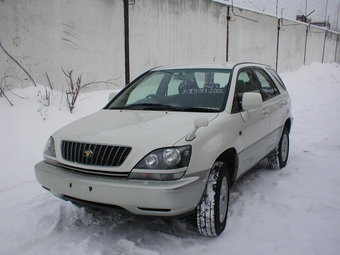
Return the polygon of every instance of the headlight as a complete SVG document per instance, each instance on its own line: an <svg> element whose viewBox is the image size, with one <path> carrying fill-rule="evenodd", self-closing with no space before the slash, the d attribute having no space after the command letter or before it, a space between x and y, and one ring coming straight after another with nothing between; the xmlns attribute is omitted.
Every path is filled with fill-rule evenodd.
<svg viewBox="0 0 340 255"><path fill-rule="evenodd" d="M45 146L43 154L44 158L44 161L49 164L56 165L58 165L58 163L56 159L55 149L54 140L52 136L47 140L47 141Z"/></svg>
<svg viewBox="0 0 340 255"><path fill-rule="evenodd" d="M154 151L150 153L141 160L134 168L141 169L173 169L180 168L188 166L190 160L191 152L191 146L184 146L182 147L175 147L159 149Z"/></svg>
<svg viewBox="0 0 340 255"><path fill-rule="evenodd" d="M138 179L168 180L172 180L179 179L183 176L186 170L190 160L191 154L191 146L184 146L180 147L176 147L164 148L153 151L146 156L135 166L133 171L130 174L129 178Z"/></svg>
<svg viewBox="0 0 340 255"><path fill-rule="evenodd" d="M158 163L159 164L157 155L153 154L149 154L151 155L148 155L148 157L146 157L144 161L145 163L148 168L153 168L157 167Z"/></svg>
<svg viewBox="0 0 340 255"><path fill-rule="evenodd" d="M163 158L165 163L170 166L175 166L179 163L181 159L181 155L178 149L170 148L172 149L165 149L163 153Z"/></svg>

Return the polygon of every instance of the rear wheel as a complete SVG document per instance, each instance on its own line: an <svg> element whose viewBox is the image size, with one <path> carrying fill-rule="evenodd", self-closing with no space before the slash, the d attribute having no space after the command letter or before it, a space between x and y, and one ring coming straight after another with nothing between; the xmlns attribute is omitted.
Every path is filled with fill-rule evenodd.
<svg viewBox="0 0 340 255"><path fill-rule="evenodd" d="M217 161L214 164L209 175L205 190L203 194L199 204L196 209L196 216L197 226L200 233L205 236L217 236L222 233L224 229L226 224L229 201L229 192L230 188L226 165L222 162Z"/></svg>
<svg viewBox="0 0 340 255"><path fill-rule="evenodd" d="M278 153L279 167L282 168L286 166L288 160L289 148L289 133L287 129L288 128L284 128L279 144L278 149Z"/></svg>
<svg viewBox="0 0 340 255"><path fill-rule="evenodd" d="M286 127L285 129L284 127L282 135L280 139L278 147L268 156L268 162L271 168L282 168L286 166L288 160L289 148L289 133Z"/></svg>

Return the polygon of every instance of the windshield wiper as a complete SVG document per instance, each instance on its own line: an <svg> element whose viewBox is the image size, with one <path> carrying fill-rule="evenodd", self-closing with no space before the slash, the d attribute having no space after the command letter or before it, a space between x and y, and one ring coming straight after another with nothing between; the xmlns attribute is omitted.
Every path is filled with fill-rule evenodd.
<svg viewBox="0 0 340 255"><path fill-rule="evenodd" d="M179 111L196 112L219 112L219 109L213 108L196 107L186 106L180 106L178 107L174 107L173 111L174 110Z"/></svg>
<svg viewBox="0 0 340 255"><path fill-rule="evenodd" d="M174 108L173 106L160 104L144 103L140 103L142 104L132 104L121 107L110 108L113 109L123 109L140 110L170 110Z"/></svg>
<svg viewBox="0 0 340 255"><path fill-rule="evenodd" d="M205 108L186 106L175 106L159 104L143 103L141 104L132 104L121 107L109 108L112 109L118 109L125 110L123 109L130 110L146 110L165 111L174 111L193 112L219 112L219 109L213 108Z"/></svg>

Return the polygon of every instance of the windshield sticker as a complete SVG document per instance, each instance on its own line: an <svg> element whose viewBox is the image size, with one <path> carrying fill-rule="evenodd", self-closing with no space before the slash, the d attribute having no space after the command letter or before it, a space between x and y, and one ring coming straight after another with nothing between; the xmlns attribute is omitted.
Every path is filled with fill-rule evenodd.
<svg viewBox="0 0 340 255"><path fill-rule="evenodd" d="M182 92L182 94L187 94L185 95L191 94L189 95L198 94L222 94L224 93L224 89L222 88L211 88L213 89L205 88L195 88L191 89L184 89Z"/></svg>

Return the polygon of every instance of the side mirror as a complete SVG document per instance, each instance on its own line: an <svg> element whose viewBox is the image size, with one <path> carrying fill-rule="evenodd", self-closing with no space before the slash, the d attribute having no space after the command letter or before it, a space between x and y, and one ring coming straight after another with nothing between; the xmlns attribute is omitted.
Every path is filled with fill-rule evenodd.
<svg viewBox="0 0 340 255"><path fill-rule="evenodd" d="M204 127L208 126L209 122L207 118L203 117L197 117L196 119L195 117L194 124L194 128L188 136L186 137L186 141L193 141L191 140L195 139L196 135L195 135L197 130L199 129L197 128Z"/></svg>
<svg viewBox="0 0 340 255"><path fill-rule="evenodd" d="M209 122L207 118L203 117L199 117L195 118L194 122L194 126L197 127L204 127L208 126Z"/></svg>
<svg viewBox="0 0 340 255"><path fill-rule="evenodd" d="M256 109L262 107L262 97L260 93L252 92L247 92L243 94L242 101L242 106L243 110L247 111L249 110Z"/></svg>
<svg viewBox="0 0 340 255"><path fill-rule="evenodd" d="M118 93L119 92L113 92L109 94L108 102L109 101L110 102Z"/></svg>

